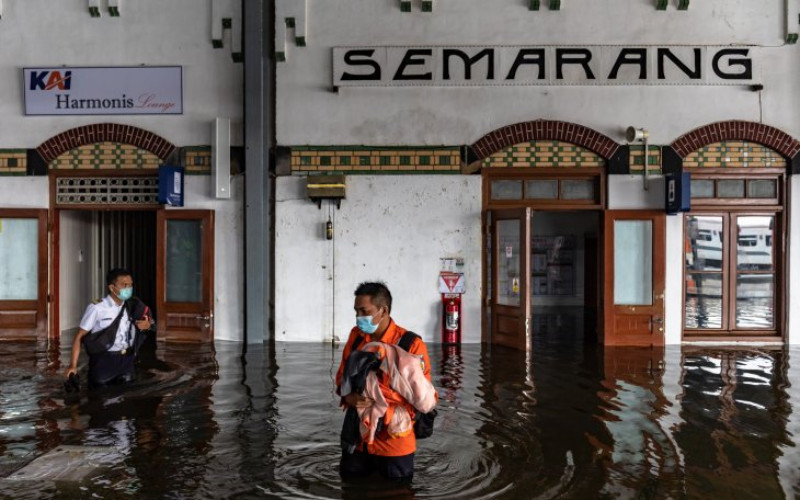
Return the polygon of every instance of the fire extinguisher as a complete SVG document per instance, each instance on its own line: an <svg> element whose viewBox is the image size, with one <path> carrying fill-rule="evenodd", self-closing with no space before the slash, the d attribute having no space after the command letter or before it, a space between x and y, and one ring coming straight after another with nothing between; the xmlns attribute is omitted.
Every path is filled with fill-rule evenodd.
<svg viewBox="0 0 800 500"><path fill-rule="evenodd" d="M445 324L446 338L449 342L453 342L457 337L459 326L459 315L458 306L454 300L450 300L446 306Z"/></svg>

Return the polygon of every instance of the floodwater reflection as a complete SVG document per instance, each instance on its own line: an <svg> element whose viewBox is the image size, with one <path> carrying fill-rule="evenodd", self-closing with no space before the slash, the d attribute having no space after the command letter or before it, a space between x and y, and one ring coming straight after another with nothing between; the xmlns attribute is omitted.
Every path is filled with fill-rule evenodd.
<svg viewBox="0 0 800 500"><path fill-rule="evenodd" d="M139 380L127 387L64 398L60 378L70 350L15 343L0 344L0 497L27 498L97 497L174 498L445 498L449 499L616 498L792 498L800 495L800 442L800 391L788 383L799 378L799 349L764 350L600 348L539 338L530 354L482 345L431 346L434 380L441 396L434 436L420 443L414 484L404 488L377 480L343 485L338 475L339 433L343 416L332 388L341 346L285 343L241 353L241 344L159 346L142 358ZM121 456L117 462L100 464L82 478L67 481L43 464L57 447L112 448Z"/></svg>

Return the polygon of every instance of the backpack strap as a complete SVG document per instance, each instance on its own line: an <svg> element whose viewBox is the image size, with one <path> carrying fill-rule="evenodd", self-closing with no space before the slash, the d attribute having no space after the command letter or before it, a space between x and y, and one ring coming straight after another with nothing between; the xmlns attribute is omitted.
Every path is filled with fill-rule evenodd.
<svg viewBox="0 0 800 500"><path fill-rule="evenodd" d="M408 352L411 346L415 341L416 339L421 338L419 335L411 331L406 331L400 339L397 344L401 348Z"/></svg>
<svg viewBox="0 0 800 500"><path fill-rule="evenodd" d="M397 344L400 347L408 352L411 346L417 338L421 338L420 336L412 331L406 331L400 339ZM359 335L353 342L351 345L351 352L357 350L363 341L363 336Z"/></svg>
<svg viewBox="0 0 800 500"><path fill-rule="evenodd" d="M351 345L351 352L356 351L363 341L363 336L361 335L357 335L359 336L355 339Z"/></svg>

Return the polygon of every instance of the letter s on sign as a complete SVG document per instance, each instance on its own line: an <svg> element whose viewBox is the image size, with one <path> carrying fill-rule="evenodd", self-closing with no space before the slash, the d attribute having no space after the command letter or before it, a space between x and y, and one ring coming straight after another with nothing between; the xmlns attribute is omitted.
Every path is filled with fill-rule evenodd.
<svg viewBox="0 0 800 500"><path fill-rule="evenodd" d="M371 59L375 51L374 49L356 49L345 52L343 59L345 63L350 66L367 66L373 68L373 72L365 74L356 74L344 72L341 77L342 81L381 81L381 70L380 66L375 60Z"/></svg>

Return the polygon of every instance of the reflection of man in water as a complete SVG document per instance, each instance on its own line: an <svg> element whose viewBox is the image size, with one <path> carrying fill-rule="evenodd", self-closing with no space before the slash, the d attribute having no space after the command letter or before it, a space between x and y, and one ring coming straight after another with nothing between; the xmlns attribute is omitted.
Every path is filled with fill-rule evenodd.
<svg viewBox="0 0 800 500"><path fill-rule="evenodd" d="M148 308L133 296L133 280L130 272L124 269L116 268L108 272L106 281L109 293L104 299L88 306L80 323L80 328L73 341L71 362L66 374L67 378L77 372L77 365L82 341L87 347L92 342L96 343L103 338L107 339L103 352L89 352L89 382L92 387L128 382L133 379L135 356L144 338L144 332L150 330L153 324Z"/></svg>

